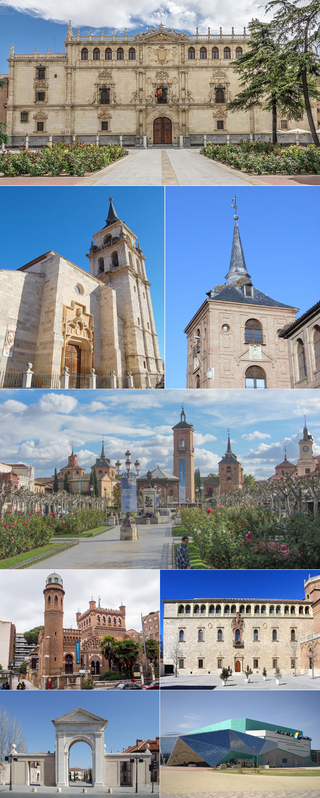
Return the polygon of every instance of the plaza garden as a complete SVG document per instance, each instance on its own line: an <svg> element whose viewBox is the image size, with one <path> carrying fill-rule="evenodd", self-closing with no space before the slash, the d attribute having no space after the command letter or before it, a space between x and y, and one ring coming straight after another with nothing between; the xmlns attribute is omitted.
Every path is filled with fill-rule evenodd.
<svg viewBox="0 0 320 798"><path fill-rule="evenodd" d="M208 143L206 147L201 152L209 158L227 165L240 171L258 175L272 175L276 174L287 175L312 174L320 174L320 148L313 145L289 145L247 141L234 144L221 145L212 143Z"/></svg>
<svg viewBox="0 0 320 798"><path fill-rule="evenodd" d="M6 511L0 521L0 560L4 559L48 545L53 537L64 536L68 537L78 535L88 530L92 530L99 527L105 519L105 512L89 507L81 509L76 509L68 514L63 516L51 512L45 515L40 512L16 512Z"/></svg>
<svg viewBox="0 0 320 798"><path fill-rule="evenodd" d="M105 146L88 145L77 141L71 144L60 142L45 146L39 151L21 149L19 153L13 153L6 151L0 154L0 171L4 177L33 176L80 176L100 170L127 154L126 149L120 146L109 144Z"/></svg>

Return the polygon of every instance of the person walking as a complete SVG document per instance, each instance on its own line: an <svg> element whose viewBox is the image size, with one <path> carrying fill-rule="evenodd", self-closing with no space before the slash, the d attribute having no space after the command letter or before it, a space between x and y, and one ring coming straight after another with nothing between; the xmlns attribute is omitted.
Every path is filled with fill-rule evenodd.
<svg viewBox="0 0 320 798"><path fill-rule="evenodd" d="M188 548L188 543L189 539L188 536L183 536L180 544L177 548L176 555L176 569L191 569Z"/></svg>

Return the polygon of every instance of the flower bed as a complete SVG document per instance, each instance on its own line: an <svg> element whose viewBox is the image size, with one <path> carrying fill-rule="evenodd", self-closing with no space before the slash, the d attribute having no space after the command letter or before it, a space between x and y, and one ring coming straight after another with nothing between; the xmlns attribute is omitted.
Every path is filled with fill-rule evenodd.
<svg viewBox="0 0 320 798"><path fill-rule="evenodd" d="M231 568L252 568L256 569L275 568L289 569L307 567L320 567L320 517L302 514L278 520L271 511L263 506L251 503L239 508L218 507L213 510L204 508L186 509L181 510L181 519L188 533L192 538L202 560L210 568L220 569Z"/></svg>
<svg viewBox="0 0 320 798"><path fill-rule="evenodd" d="M93 144L87 145L77 141L71 144L60 142L53 144L52 148L46 146L37 152L21 149L19 153L3 152L0 159L0 171L7 177L26 175L33 176L40 176L44 175L53 176L63 175L76 176L82 176L86 173L100 170L112 162L127 154L125 148L111 144L99 147Z"/></svg>
<svg viewBox="0 0 320 798"><path fill-rule="evenodd" d="M210 143L201 151L208 157L226 164L234 168L245 172L257 174L276 174L291 175L305 173L320 174L320 149L313 145L284 145L261 142L242 142L238 144L220 145Z"/></svg>
<svg viewBox="0 0 320 798"><path fill-rule="evenodd" d="M70 514L62 519L54 514L44 516L39 513L17 514L7 511L0 521L0 559L4 559L48 544L53 535L75 535L86 530L100 526L106 514L102 511L87 509L82 509Z"/></svg>

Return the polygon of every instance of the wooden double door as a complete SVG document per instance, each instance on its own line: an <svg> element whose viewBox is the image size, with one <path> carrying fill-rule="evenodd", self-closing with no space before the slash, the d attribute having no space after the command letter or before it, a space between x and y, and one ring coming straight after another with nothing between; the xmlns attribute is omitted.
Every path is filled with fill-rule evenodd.
<svg viewBox="0 0 320 798"><path fill-rule="evenodd" d="M153 144L172 144L172 123L170 119L166 117L159 117L154 120L153 127Z"/></svg>
<svg viewBox="0 0 320 798"><path fill-rule="evenodd" d="M68 367L70 375L69 382L69 388L80 388L81 362L81 349L78 345L72 344L67 344L65 352L65 366Z"/></svg>

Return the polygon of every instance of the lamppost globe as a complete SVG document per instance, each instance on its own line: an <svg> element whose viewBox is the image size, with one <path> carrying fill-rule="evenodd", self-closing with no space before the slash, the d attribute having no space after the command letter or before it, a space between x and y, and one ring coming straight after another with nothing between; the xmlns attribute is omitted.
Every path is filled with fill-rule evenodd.
<svg viewBox="0 0 320 798"><path fill-rule="evenodd" d="M137 475L139 475L140 469L140 465L141 465L139 461L137 459L134 464L136 471Z"/></svg>

